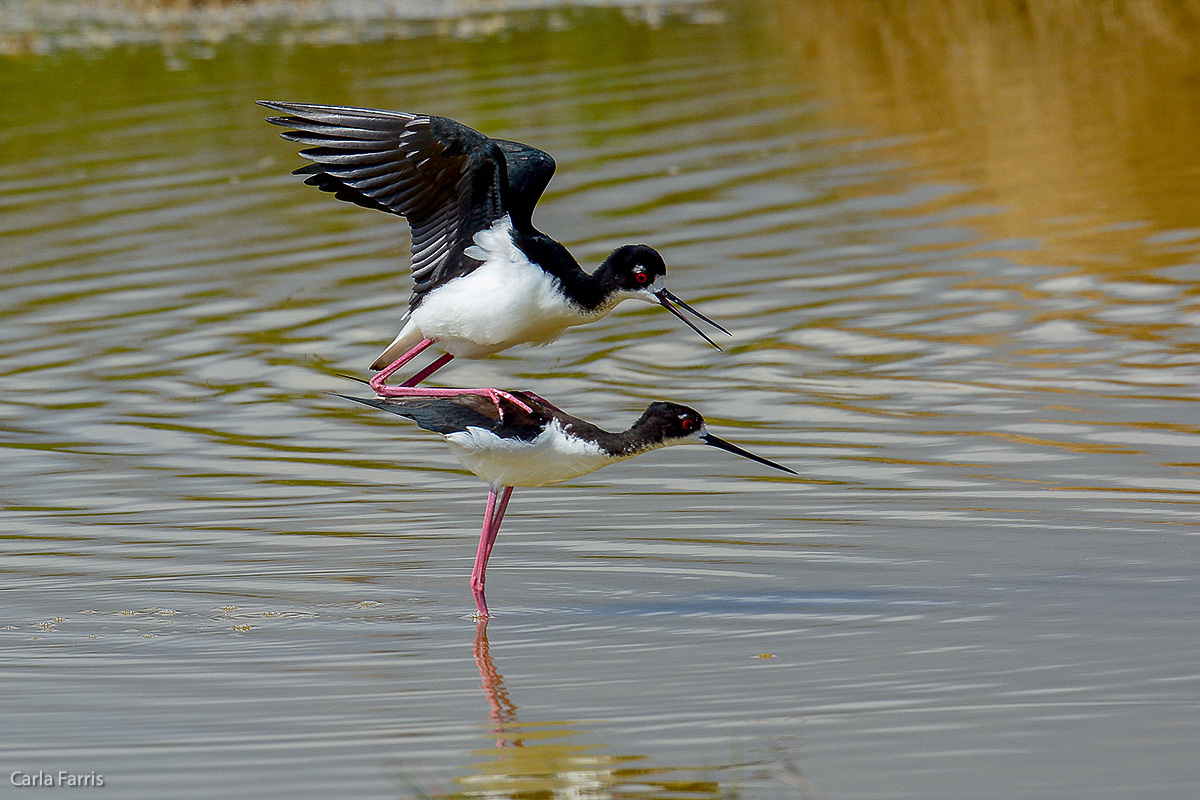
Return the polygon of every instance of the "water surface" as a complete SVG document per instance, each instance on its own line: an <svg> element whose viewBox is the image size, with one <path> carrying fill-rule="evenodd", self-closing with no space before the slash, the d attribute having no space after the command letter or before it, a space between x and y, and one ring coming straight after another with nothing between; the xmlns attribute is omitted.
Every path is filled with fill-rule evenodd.
<svg viewBox="0 0 1200 800"><path fill-rule="evenodd" d="M1197 44L1188 4L1063 23L1070 6L981 14L972 3L915 3L893 14L828 0L822 3L549 9L417 19L391 25L254 23L205 37L189 29L88 40L57 32L0 60L0 312L2 565L0 764L10 773L102 774L105 788L60 791L137 798L484 796L501 797L1180 798L1199 785L1198 630L1200 207ZM644 240L665 254L671 289L735 332L720 354L663 312L631 304L551 345L446 367L442 383L528 388L608 428L624 428L655 398L697 406L717 434L798 469L797 479L706 449L668 449L552 489L517 490L490 567L488 629L476 628L467 581L487 491L416 425L337 401L396 331L408 288L404 224L321 196L288 173L302 163L251 102L264 97L437 112L553 152L559 167L536 218L590 269L618 244Z"/></svg>

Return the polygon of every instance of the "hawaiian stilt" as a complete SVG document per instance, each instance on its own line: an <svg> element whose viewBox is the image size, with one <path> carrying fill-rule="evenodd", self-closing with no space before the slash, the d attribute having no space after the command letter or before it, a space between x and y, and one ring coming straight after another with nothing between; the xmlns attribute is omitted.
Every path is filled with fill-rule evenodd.
<svg viewBox="0 0 1200 800"><path fill-rule="evenodd" d="M423 428L442 434L454 455L467 468L489 484L489 494L471 582L479 616L489 616L484 591L486 566L514 486L543 486L559 483L642 453L672 445L701 444L713 446L795 475L793 470L746 451L709 433L701 414L685 406L664 402L653 403L627 431L614 433L567 414L527 392L499 394L494 401L473 394L448 397L362 398L338 395L347 399L412 419Z"/></svg>
<svg viewBox="0 0 1200 800"><path fill-rule="evenodd" d="M519 344L548 345L569 327L601 319L624 299L636 299L663 306L715 347L715 343L680 312L680 307L725 333L729 332L670 293L664 286L665 264L658 252L642 243L616 248L592 275L584 272L564 246L532 226L533 209L556 169L549 154L521 143L491 138L445 117L359 108L259 101L260 105L286 114L267 121L291 129L281 136L306 147L300 154L314 163L294 171L307 177L305 183L335 194L335 198L405 217L411 228L413 289L401 331L373 364L372 388L382 396L454 396L462 393L489 395L499 408L499 396L514 402L514 396L491 389L418 389L413 387L455 357L482 358ZM435 342L445 354L397 387L385 383L397 370Z"/></svg>

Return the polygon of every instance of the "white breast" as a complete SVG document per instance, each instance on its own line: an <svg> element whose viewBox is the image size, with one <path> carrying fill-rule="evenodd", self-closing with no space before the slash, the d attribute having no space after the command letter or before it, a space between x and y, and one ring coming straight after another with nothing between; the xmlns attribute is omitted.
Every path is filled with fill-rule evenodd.
<svg viewBox="0 0 1200 800"><path fill-rule="evenodd" d="M589 313L569 302L560 294L555 279L528 260L513 242L511 222L507 214L487 230L477 233L466 254L483 262L476 270L430 291L411 315L401 335L418 342L423 336L436 340L440 348L458 357L481 358L519 344L543 345L554 341L569 327L597 319L610 309Z"/></svg>
<svg viewBox="0 0 1200 800"><path fill-rule="evenodd" d="M543 486L561 482L592 472L606 465L624 459L608 455L597 445L568 436L555 420L533 442L502 438L484 429L472 428L444 436L452 452L465 467L493 486Z"/></svg>

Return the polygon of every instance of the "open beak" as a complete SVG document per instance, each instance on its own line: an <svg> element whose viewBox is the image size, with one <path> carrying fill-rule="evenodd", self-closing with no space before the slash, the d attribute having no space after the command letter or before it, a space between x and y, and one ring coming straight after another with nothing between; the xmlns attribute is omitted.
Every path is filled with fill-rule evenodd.
<svg viewBox="0 0 1200 800"><path fill-rule="evenodd" d="M700 436L700 440L705 444L716 447L776 469L795 475L798 474L794 470L761 457L747 451L715 436L706 433Z"/></svg>
<svg viewBox="0 0 1200 800"><path fill-rule="evenodd" d="M727 335L731 335L726 329L693 308L666 289L662 289L654 293L662 306L678 318L710 344L719 350L722 350L714 341L681 313L675 306L685 310Z"/></svg>

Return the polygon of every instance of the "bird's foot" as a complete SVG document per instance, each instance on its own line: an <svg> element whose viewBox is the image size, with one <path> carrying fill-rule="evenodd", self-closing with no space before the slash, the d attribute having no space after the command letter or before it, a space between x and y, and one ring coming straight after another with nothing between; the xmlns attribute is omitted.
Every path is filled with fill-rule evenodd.
<svg viewBox="0 0 1200 800"><path fill-rule="evenodd" d="M492 388L483 390L491 397L495 405L503 423L504 417L504 410L500 402L501 397L528 413L533 413L533 409L524 402L513 395L505 391Z"/></svg>
<svg viewBox="0 0 1200 800"><path fill-rule="evenodd" d="M477 612L471 616L477 621L486 621L490 616L485 597L483 584L481 580L478 584L474 578L472 580L472 589L477 608Z"/></svg>
<svg viewBox="0 0 1200 800"><path fill-rule="evenodd" d="M371 383L372 387L380 397L450 397L462 395L476 395L490 398L495 405L501 421L505 419L505 411L501 400L505 400L528 413L533 413L533 409L526 403L509 392L493 388L464 388L446 389L404 386L392 386L381 383L377 384Z"/></svg>

